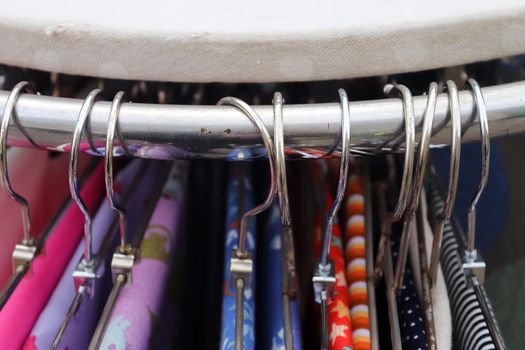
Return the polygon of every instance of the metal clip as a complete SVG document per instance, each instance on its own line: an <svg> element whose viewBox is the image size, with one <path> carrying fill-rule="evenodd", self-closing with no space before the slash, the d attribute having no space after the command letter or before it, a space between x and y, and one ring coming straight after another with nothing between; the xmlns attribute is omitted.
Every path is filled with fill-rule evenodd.
<svg viewBox="0 0 525 350"><path fill-rule="evenodd" d="M323 264L319 261L317 264L318 268L315 270L314 275L312 279L315 297L315 301L320 304L325 301L329 302L334 296L335 285L336 281L335 272L335 266L333 261L329 260L327 264Z"/></svg>
<svg viewBox="0 0 525 350"><path fill-rule="evenodd" d="M139 254L139 250L128 245L124 249L122 246L118 246L112 258L111 265L112 270L113 280L116 281L118 275L126 275L125 285L130 285L132 282L132 270L133 266L137 263L140 257Z"/></svg>
<svg viewBox="0 0 525 350"><path fill-rule="evenodd" d="M462 264L464 271L468 274L469 272L476 276L480 284L483 285L485 280L486 264L475 249L471 251L466 250L464 253L464 263Z"/></svg>
<svg viewBox="0 0 525 350"><path fill-rule="evenodd" d="M15 274L17 270L25 266L32 261L38 252L38 248L33 239L30 241L23 241L22 243L16 244L14 250L12 254L13 266L13 271Z"/></svg>
<svg viewBox="0 0 525 350"><path fill-rule="evenodd" d="M249 252L246 252L245 256L239 256L236 250L233 250L230 262L230 270L231 278L230 282L231 288L235 289L237 279L241 279L244 280L244 285L249 285L253 271L253 261L250 256Z"/></svg>

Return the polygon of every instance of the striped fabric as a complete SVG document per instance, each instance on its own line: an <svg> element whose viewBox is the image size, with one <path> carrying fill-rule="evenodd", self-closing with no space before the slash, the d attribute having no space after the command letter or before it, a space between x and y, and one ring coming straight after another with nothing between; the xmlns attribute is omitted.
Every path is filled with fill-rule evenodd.
<svg viewBox="0 0 525 350"><path fill-rule="evenodd" d="M459 246L450 221L445 222L441 256L441 262L446 282L449 295L453 319L455 348L469 350L483 350L496 349L480 306L474 291L468 286L462 266L462 260L459 253ZM435 219L441 212L444 204L438 188L435 182L432 182L430 187L429 198L430 217Z"/></svg>
<svg viewBox="0 0 525 350"><path fill-rule="evenodd" d="M349 284L348 291L348 295L350 306L350 314L352 323L354 346L354 350L367 350L371 349L369 309L368 311L368 299L366 279L365 250L365 221L364 190L362 179L358 176L354 174L350 176L347 187L347 196L345 202L345 216L346 220L345 233L345 248L346 278Z"/></svg>

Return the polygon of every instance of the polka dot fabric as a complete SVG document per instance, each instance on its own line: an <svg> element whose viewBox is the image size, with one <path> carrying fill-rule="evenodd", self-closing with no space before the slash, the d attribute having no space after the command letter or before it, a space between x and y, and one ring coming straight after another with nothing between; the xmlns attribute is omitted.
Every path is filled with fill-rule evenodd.
<svg viewBox="0 0 525 350"><path fill-rule="evenodd" d="M398 313L403 349L412 350L423 350L428 349L427 337L426 335L424 317L415 285L414 278L410 264L406 265L403 285L397 298ZM391 238L392 254L393 262L396 263L398 257L399 245L401 230L396 222Z"/></svg>
<svg viewBox="0 0 525 350"><path fill-rule="evenodd" d="M346 220L345 231L345 249L346 277L349 285L347 290L350 307L350 313L353 331L354 350L371 350L370 325L368 303L368 297L366 280L365 245L364 190L362 179L358 176L354 174L350 176L347 187L347 195L345 201L345 216Z"/></svg>
<svg viewBox="0 0 525 350"><path fill-rule="evenodd" d="M347 293L347 283L344 270L344 264L342 240L342 234L339 226L336 222L333 227L331 245L329 259L333 261L335 265L336 282L334 299L328 304L329 349L334 350L346 350L357 349L353 347L351 315ZM315 234L315 253L320 257L321 245L321 213L319 212L316 217ZM333 199L327 194L326 208L331 208Z"/></svg>

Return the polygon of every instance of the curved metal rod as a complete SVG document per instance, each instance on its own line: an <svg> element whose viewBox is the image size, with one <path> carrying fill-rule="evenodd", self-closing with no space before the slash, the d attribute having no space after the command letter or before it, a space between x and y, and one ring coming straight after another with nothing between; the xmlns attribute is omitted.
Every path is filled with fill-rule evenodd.
<svg viewBox="0 0 525 350"><path fill-rule="evenodd" d="M434 228L434 235L432 247L431 258L429 269L429 274L433 286L435 285L438 271L441 247L443 232L445 221L449 219L453 209L457 192L457 188L459 176L459 172L461 149L461 113L458 90L456 85L453 81L449 80L446 85L449 95L450 111L450 115L452 127L451 132L451 155L449 173L449 185L446 198L442 212L437 218Z"/></svg>
<svg viewBox="0 0 525 350"><path fill-rule="evenodd" d="M384 89L385 94L390 94L395 88L402 96L405 121L405 127L404 131L405 135L405 151L403 171L398 201L392 215L393 222L399 221L405 211L409 198L412 187L414 165L415 145L415 122L414 105L412 95L410 91L406 86L399 84L387 84Z"/></svg>
<svg viewBox="0 0 525 350"><path fill-rule="evenodd" d="M490 165L490 139L487 114L483 95L478 83L473 79L468 79L466 88L471 87L476 105L476 113L479 119L481 140L482 157L481 162L482 164L480 182L478 186L475 194L471 202L468 212L468 225L466 258L473 262L476 258L475 240L476 218L476 206L478 201L488 182Z"/></svg>
<svg viewBox="0 0 525 350"><path fill-rule="evenodd" d="M238 249L238 255L241 257L246 254L246 248L248 224L248 219L267 209L271 204L275 196L276 190L275 176L276 172L275 167L275 151L271 136L257 113L253 108L243 101L234 97L225 97L219 100L218 105L226 105L233 106L242 111L244 115L248 117L255 127L259 130L268 153L268 157L270 169L270 184L268 194L264 202L251 209L244 213L241 219Z"/></svg>
<svg viewBox="0 0 525 350"><path fill-rule="evenodd" d="M118 122L119 114L125 92L120 91L114 97L110 111L106 135L105 156L105 182L107 198L112 209L118 213L119 217L120 247L120 251L125 254L130 251L130 247L126 239L126 209L118 203L118 199L114 191L113 177L114 179L113 164L113 151L115 134L119 134ZM126 144L121 140L121 146L126 153Z"/></svg>
<svg viewBox="0 0 525 350"><path fill-rule="evenodd" d="M14 87L5 104L0 130L0 160L1 182L3 187L11 199L18 203L22 209L23 231L23 239L22 243L25 245L34 245L35 243L31 233L31 227L29 207L28 201L23 197L14 191L10 182L7 164L7 139L10 120L14 113L15 106L22 92L25 91L28 93L34 93L34 90L29 82L24 81L19 83Z"/></svg>
<svg viewBox="0 0 525 350"><path fill-rule="evenodd" d="M333 203L328 215L323 237L321 256L321 264L326 266L328 263L328 258L330 251L330 245L332 234L332 230L335 218L337 214L345 194L349 168L350 158L350 149L351 127L349 103L347 95L344 89L338 89L341 102L341 135L342 149L338 183L336 195Z"/></svg>
<svg viewBox="0 0 525 350"><path fill-rule="evenodd" d="M282 280L282 309L284 336L285 346L286 350L293 350L295 346L293 339L293 332L291 310L290 299L296 297L297 282L296 277L296 267L294 251L294 242L292 220L291 216L287 183L286 162L283 129L284 125L283 120L283 108L284 100L280 92L275 92L273 97L274 115L274 141L276 162L277 194L280 202L282 231L281 238L283 248L281 250L281 260L283 273Z"/></svg>
<svg viewBox="0 0 525 350"><path fill-rule="evenodd" d="M399 252L395 273L394 286L397 292L403 284L405 270L409 247L410 237L412 233L412 227L411 223L415 216L424 182L424 176L428 160L429 147L431 139L438 89L438 83L432 82L429 87L428 94L427 107L424 116L421 141L419 145L418 154L415 163L414 179L413 180L403 221L403 226Z"/></svg>
<svg viewBox="0 0 525 350"><path fill-rule="evenodd" d="M69 167L69 187L71 195L81 211L84 217L84 250L83 263L87 266L93 266L93 261L92 242L93 238L92 227L92 218L87 207L81 197L78 185L77 175L78 157L78 153L83 131L97 96L102 91L98 89L93 89L86 98L81 108L77 118L77 123L73 135L73 139L71 143L71 149Z"/></svg>

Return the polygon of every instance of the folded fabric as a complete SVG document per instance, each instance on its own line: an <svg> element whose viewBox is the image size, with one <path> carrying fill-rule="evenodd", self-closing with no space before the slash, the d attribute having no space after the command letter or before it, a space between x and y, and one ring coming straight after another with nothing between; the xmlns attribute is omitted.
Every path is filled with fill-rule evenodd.
<svg viewBox="0 0 525 350"><path fill-rule="evenodd" d="M258 289L262 291L258 295L257 305L261 305L257 314L257 322L261 321L261 325L257 328L261 330L261 335L257 337L262 349L266 349L285 350L285 345L284 334L282 302L282 253L281 235L282 229L280 208L277 202L274 202L270 208L266 224L259 243L262 243L261 254L258 258L258 266L260 266L262 286ZM299 350L302 348L300 340L300 330L294 326L293 319L297 320L297 307L293 301L291 302L292 332L292 336L294 340L294 349Z"/></svg>
<svg viewBox="0 0 525 350"><path fill-rule="evenodd" d="M51 220L62 204L69 197L68 176L68 168L69 156L65 154L52 154L38 150L18 148L8 148L7 153L8 164L10 179L14 190L26 198L29 204L32 232L34 236L39 236L44 228ZM0 287L1 289L12 273L12 254L14 247L22 238L23 227L20 217L20 208L7 194L4 190L0 187L0 211L2 215L2 226L0 230L0 237L2 244L0 244ZM80 174L88 163L89 157L80 154L78 168Z"/></svg>
<svg viewBox="0 0 525 350"><path fill-rule="evenodd" d="M132 268L133 279L132 284L123 288L110 315L106 329L102 339L100 349L114 350L135 349L148 349L151 337L155 329L168 275L170 257L176 238L184 192L184 187L187 171L187 163L174 162L159 199L155 207L140 245L141 260Z"/></svg>
<svg viewBox="0 0 525 350"><path fill-rule="evenodd" d="M19 350L22 346L56 286L83 235L84 218L76 203L70 203L67 209L43 246L43 252L36 257L32 263L31 271L25 275L3 308L0 312L0 342L3 350ZM104 185L103 164L99 164L81 190L81 195L86 205L93 212L97 207L104 194Z"/></svg>
<svg viewBox="0 0 525 350"><path fill-rule="evenodd" d="M221 337L220 350L231 350L235 349L235 332L236 290L230 287L230 260L232 251L237 248L239 228L238 225L238 216L253 207L253 192L251 176L251 169L245 164L235 163L232 167L230 178L228 182L226 231L224 277L224 285L222 311ZM255 346L255 298L254 294L255 290L255 267L249 284L244 287L244 349L249 350L253 350ZM250 253L255 266L255 220L249 220L247 236L247 249Z"/></svg>
<svg viewBox="0 0 525 350"><path fill-rule="evenodd" d="M73 281L72 274L82 256L84 248L84 239L79 244L49 301L39 317L24 346L25 350L42 349L49 349L59 329L76 294ZM115 187L118 200L121 201L124 193L133 190L127 202L127 224L128 230L133 230L138 224L142 215L145 211L148 197L152 195L153 187L157 172L157 163L150 162L136 187L132 189L130 187L144 160L134 160L118 174L115 180ZM83 297L80 308L70 322L62 338L59 349L82 349L87 348L92 333L96 324L98 312L97 304L103 304L107 291L102 287L107 287L107 275L97 279L93 285L92 295L88 297ZM114 234L118 227L116 223L117 217L115 211L111 209L108 202L104 201L93 219L93 252L98 258L102 258L99 254L101 245L106 238L106 234L114 235L113 243L117 236ZM99 274L104 273L104 262L99 267ZM113 250L111 249L105 259L110 260ZM108 232L113 224L114 232ZM91 308L86 308L84 304L89 304ZM105 271L105 273L111 275L110 271Z"/></svg>
<svg viewBox="0 0 525 350"><path fill-rule="evenodd" d="M333 226L330 246L329 259L334 262L336 280L333 299L328 303L328 317L329 349L338 350L353 349L352 326L350 312L343 254L342 236L340 226L336 221ZM322 213L319 211L316 216L314 249L315 255L320 256L322 247L321 244L321 221ZM326 200L326 208L331 208L333 200L327 193Z"/></svg>

